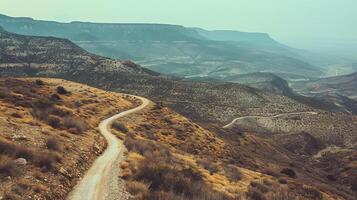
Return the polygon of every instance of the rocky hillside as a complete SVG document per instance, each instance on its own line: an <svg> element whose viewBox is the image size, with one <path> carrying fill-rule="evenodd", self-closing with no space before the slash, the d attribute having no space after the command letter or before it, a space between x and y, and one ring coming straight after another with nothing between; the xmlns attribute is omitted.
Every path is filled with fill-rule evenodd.
<svg viewBox="0 0 357 200"><path fill-rule="evenodd" d="M192 199L230 200L239 199L354 199L354 193L349 187L354 184L353 179L348 179L341 174L330 174L319 167L314 167L304 157L287 150L274 140L251 133L244 133L237 131L224 130L211 124L204 128L170 109L156 105L152 105L141 112L127 118L120 119L114 126L113 131L124 140L129 152L126 162L121 165L123 172L122 178L127 179L127 189L138 199L146 200L155 199ZM329 176L336 178L337 182L328 179ZM352 175L354 168L347 172ZM324 165L330 163L326 161Z"/></svg>
<svg viewBox="0 0 357 200"><path fill-rule="evenodd" d="M309 107L283 96L263 92L259 90L238 84L230 83L203 83L182 81L171 78L160 76L129 61L123 62L102 57L91 54L83 50L76 46L68 40L54 38L23 36L2 31L0 33L0 46L2 55L0 58L0 73L3 77L4 75L27 76L45 76L58 77L77 81L110 90L145 96L157 101L161 101L183 114L189 116L198 121L213 121L228 122L237 116L248 115L261 115L300 111L313 110Z"/></svg>
<svg viewBox="0 0 357 200"><path fill-rule="evenodd" d="M357 84L357 73L353 73L347 75L331 77L308 81L297 82L291 85L297 92L306 96L317 97L323 98L329 101L334 102L335 105L341 108L346 108L350 113L357 114L357 92L356 88Z"/></svg>
<svg viewBox="0 0 357 200"><path fill-rule="evenodd" d="M101 72L124 73L147 74L156 74L129 62L123 62L98 56L85 51L66 39L62 39L50 37L36 37L19 35L7 32L0 27L0 67L3 75L37 75L41 74L46 75L55 75L73 73L81 71ZM18 70L16 69L22 69L22 73Z"/></svg>
<svg viewBox="0 0 357 200"><path fill-rule="evenodd" d="M318 77L323 73L321 69L311 65L302 57L292 51L287 47L278 43L265 34L234 32L225 31L211 32L200 29L195 29L174 25L146 24L109 24L87 23L82 22L62 23L35 20L30 18L16 18L0 15L0 25L9 31L20 34L43 36L51 36L69 39L88 51L101 55L121 59L131 59L145 67L161 73L183 76L207 76L214 77L263 71L284 74L288 79L293 78L297 75L304 77Z"/></svg>
<svg viewBox="0 0 357 200"><path fill-rule="evenodd" d="M313 95L302 95L292 89L287 81L276 75L271 73L251 73L249 74L235 75L227 77L223 79L217 79L214 81L227 81L246 85L266 91L285 96L303 104L309 105L309 106L334 112L357 113L357 101L354 100L340 94L332 93L330 92L320 93ZM294 87L297 83L291 83ZM345 82L348 84L350 82ZM305 86L309 88L309 86Z"/></svg>
<svg viewBox="0 0 357 200"><path fill-rule="evenodd" d="M113 114L136 106L138 102L125 96L104 91L75 83L57 79L28 79L0 78L0 199L16 200L21 199L64 199L68 193L105 147L105 140L101 136L96 128L101 120Z"/></svg>
<svg viewBox="0 0 357 200"><path fill-rule="evenodd" d="M357 83L357 73L348 74L348 75L329 77L311 81L297 83L292 86L298 90L298 91L309 94L310 93L335 93L357 100L357 88L356 90Z"/></svg>

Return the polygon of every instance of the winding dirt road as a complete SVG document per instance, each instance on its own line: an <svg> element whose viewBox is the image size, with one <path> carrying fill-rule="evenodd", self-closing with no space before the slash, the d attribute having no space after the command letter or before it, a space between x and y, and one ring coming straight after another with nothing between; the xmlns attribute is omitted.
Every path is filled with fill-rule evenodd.
<svg viewBox="0 0 357 200"><path fill-rule="evenodd" d="M289 113L279 114L272 116L247 116L239 117L235 119L231 122L228 124L222 127L225 128L229 128L231 127L239 120L251 118L275 118L284 117L292 115L308 114L315 115L319 113L316 112L296 112L292 113Z"/></svg>
<svg viewBox="0 0 357 200"><path fill-rule="evenodd" d="M97 158L92 167L88 170L83 178L69 195L67 199L70 200L118 200L129 199L124 189L124 183L120 183L119 178L120 169L119 164L123 161L124 157L123 153L125 148L122 141L120 140L110 132L110 125L117 119L139 111L146 107L151 102L143 97L131 96L142 101L141 105L135 108L122 112L107 119L101 122L99 126L100 131L107 141L108 145L106 150L101 156Z"/></svg>

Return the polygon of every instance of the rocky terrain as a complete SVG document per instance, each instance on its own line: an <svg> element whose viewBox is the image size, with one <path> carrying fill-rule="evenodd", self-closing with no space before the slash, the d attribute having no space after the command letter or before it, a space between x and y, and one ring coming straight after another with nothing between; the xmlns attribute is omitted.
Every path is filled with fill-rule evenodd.
<svg viewBox="0 0 357 200"><path fill-rule="evenodd" d="M137 102L125 96L104 91L75 83L57 79L28 79L0 78L0 199L12 200L25 199L65 199L67 193L71 190L78 180L89 167L97 156L102 152L106 144L96 128L100 120L113 114L136 106Z"/></svg>
<svg viewBox="0 0 357 200"><path fill-rule="evenodd" d="M309 106L334 112L342 112L356 114L357 112L357 101L351 98L338 93L329 91L320 93L314 93L313 91L307 92L301 92L302 88L297 88L298 83L294 82L288 83L287 81L276 75L271 73L251 73L249 74L235 75L227 77L223 79L217 79L213 81L227 81L246 85L266 91L285 96L303 104L309 105ZM311 84L304 86L307 87L303 90L309 90L313 84ZM353 93L353 89L349 87L349 88L345 90L349 90L349 93ZM211 81L213 80L206 80L203 77L200 81ZM350 82L346 81L346 86ZM342 87L341 89L342 93L344 93ZM296 88L298 92L294 91ZM354 84L352 80L352 85ZM294 89L290 87L291 85Z"/></svg>
<svg viewBox="0 0 357 200"><path fill-rule="evenodd" d="M336 76L314 80L302 82L298 82L298 83L292 85L296 90L302 93L311 94L338 94L342 95L351 99L357 100L357 95L356 97L357 91L356 92L357 80L357 73L353 73L351 74L340 76Z"/></svg>
<svg viewBox="0 0 357 200"><path fill-rule="evenodd" d="M120 166L124 171L122 177L127 180L127 189L138 199L180 199L181 194L186 199L266 199L353 199L353 193L349 188L352 182L342 185L327 178L329 173L306 163L304 157L291 152L279 146L274 139L265 138L251 133L244 133L234 130L224 130L212 124L201 126L167 108L156 105L153 105L140 113L135 114L127 118L119 120L114 126L113 130L123 140L129 151L126 162ZM199 187L186 187L192 185ZM170 185L164 184L170 181Z"/></svg>
<svg viewBox="0 0 357 200"><path fill-rule="evenodd" d="M179 199L183 194L188 200L204 192L212 199L226 199L246 196L250 198L287 199L355 199L356 191L356 160L354 156L356 149L356 118L352 115L341 113L331 113L317 109L286 96L285 92L278 94L234 83L184 81L178 78L166 77L141 67L131 62L114 60L88 53L67 40L48 37L36 37L19 35L0 30L0 76L31 76L60 77L113 91L118 91L147 97L159 103L149 109L119 122L114 127L117 131L117 135L124 140L129 152L127 156L127 163L121 166L125 172L121 175L128 180L127 190L140 199ZM37 156L25 158L30 164L25 166L38 171L43 168L54 184L60 184L55 170L47 172L45 168L56 169L66 162L66 158L62 158L63 153L74 156L71 167L83 150L94 156L93 151L88 150L98 138L98 133L93 129L88 129L83 136L92 135L92 141L77 133L81 129L61 118L70 116L76 119L91 119L88 124L93 128L101 117L131 106L137 104L130 99L95 89L82 86L73 87L70 83L46 79L44 84L33 79L23 79L1 78L4 80L1 99L5 99L4 110L24 107L24 115L31 117L38 123L50 129L48 134L39 133L39 141L43 141L58 130L68 132L63 139L77 137L84 143L82 150L75 149L83 144L72 142L73 146L63 152L56 150L55 154L49 149L54 161L43 166ZM10 176L4 176L6 181L3 193L10 196L23 195L53 195L61 200L63 195L36 191L33 187L20 182ZM235 118L245 116L255 116L255 120L242 123L237 122L235 128L226 130L221 127ZM40 108L52 108L47 112L37 111L37 104L28 103L42 97L56 104L39 104ZM22 154L10 154L5 150L4 164L13 160L23 163ZM83 171L77 171L70 175L76 178L67 178L68 183L61 192L66 193ZM35 147L21 140L18 144L28 145L32 152L39 152L45 143L34 143ZM16 144L9 144L12 140L11 135L4 140L5 147L17 148ZM12 120L23 120L10 112L3 112ZM94 103L86 101L77 103L78 99L90 97L96 99ZM301 112L318 113L313 115L288 115ZM161 184L162 180L173 183L171 188ZM21 185L21 189L4 190L17 184ZM81 110L82 106L90 103L91 109ZM98 153L103 149L104 144L100 143ZM192 182L199 186L187 188ZM30 175L30 181L37 179L34 175ZM280 114L289 114L277 118L273 117ZM17 99L26 98L25 104ZM48 181L39 179L44 186ZM340 162L337 167L333 167L336 161ZM13 173L8 171L5 164L5 173ZM147 176L147 174L159 174L156 176ZM87 157L86 161L90 161L93 157ZM148 186L150 180L155 185ZM83 170L89 166L83 165ZM42 115L54 116L49 118ZM180 173L178 177L172 175Z"/></svg>
<svg viewBox="0 0 357 200"><path fill-rule="evenodd" d="M187 116L189 116L198 121L214 121L227 122L238 116L247 115L260 115L313 110L313 108L309 107L283 96L268 93L239 84L229 83L211 83L185 82L172 78L161 76L151 71L141 67L129 61L118 61L94 55L87 52L76 46L68 40L52 38L24 36L9 33L4 30L0 32L0 46L2 54L0 58L0 75L5 76L43 76L58 77L76 81L109 90L128 93L148 97L156 101L160 101ZM53 49L59 49L54 52Z"/></svg>

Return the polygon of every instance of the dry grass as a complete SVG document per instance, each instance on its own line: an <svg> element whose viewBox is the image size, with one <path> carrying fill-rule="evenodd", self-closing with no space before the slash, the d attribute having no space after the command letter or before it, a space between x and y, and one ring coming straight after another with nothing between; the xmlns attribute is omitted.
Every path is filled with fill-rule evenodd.
<svg viewBox="0 0 357 200"><path fill-rule="evenodd" d="M15 163L13 159L7 156L1 155L0 156L0 175L6 176L15 177L20 174L20 169L18 165Z"/></svg>
<svg viewBox="0 0 357 200"><path fill-rule="evenodd" d="M63 119L63 125L65 128L70 130L70 132L78 134L83 134L87 129L88 131L88 125L83 121L77 118L70 116L68 116Z"/></svg>
<svg viewBox="0 0 357 200"><path fill-rule="evenodd" d="M134 199L142 199L148 194L149 190L149 185L145 183L136 181L129 181L126 183L126 187L129 193L134 196Z"/></svg>
<svg viewBox="0 0 357 200"><path fill-rule="evenodd" d="M185 164L173 157L168 148L152 141L135 138L128 136L124 142L129 151L145 156L139 159L139 162L131 162L133 156L132 154L130 161L128 158L128 164L122 165L123 171L130 171L130 173L125 175L128 180L131 181L145 183L150 183L150 192L146 193L146 195L140 195L142 199L146 200L167 198L174 199L205 199L204 195L210 194L210 199L214 200L219 199L229 199L229 197L222 198L224 195L212 190L203 180L200 172L192 168L184 166Z"/></svg>
<svg viewBox="0 0 357 200"><path fill-rule="evenodd" d="M26 79L0 78L0 169L0 197L4 197L24 199L23 197L34 199L65 199L66 194L70 191L76 180L74 177L80 176L90 166L92 161L102 152L105 146L104 140L93 127L97 127L101 119L132 107L138 103L123 98L120 94L112 93L70 82L54 79ZM69 93L65 94L57 93L57 86L61 86ZM24 177L30 184L30 188L19 182ZM26 158L26 165L22 164L18 158ZM81 108L75 105L76 100L82 102ZM60 188L55 190L48 188ZM6 176L15 177L10 179Z"/></svg>
<svg viewBox="0 0 357 200"><path fill-rule="evenodd" d="M57 151L62 151L63 145L62 147L62 143L57 139L59 138L51 137L46 140L46 145L47 149Z"/></svg>
<svg viewBox="0 0 357 200"><path fill-rule="evenodd" d="M129 132L128 128L123 124L119 123L120 122L115 121L112 125L113 128L118 131L125 133Z"/></svg>

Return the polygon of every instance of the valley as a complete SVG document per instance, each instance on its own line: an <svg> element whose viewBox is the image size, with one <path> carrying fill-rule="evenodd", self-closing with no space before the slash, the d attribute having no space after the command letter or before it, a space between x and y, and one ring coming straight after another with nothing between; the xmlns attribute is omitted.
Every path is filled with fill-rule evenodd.
<svg viewBox="0 0 357 200"><path fill-rule="evenodd" d="M267 34L232 31L209 31L204 29L164 24L143 24L91 23L81 22L61 23L0 15L0 85L0 200L44 200L48 199L69 200L117 200L324 200L354 200L357 196L357 128L356 73L341 76L322 78L327 71L304 52L278 43ZM335 62L333 57L325 62Z"/></svg>

